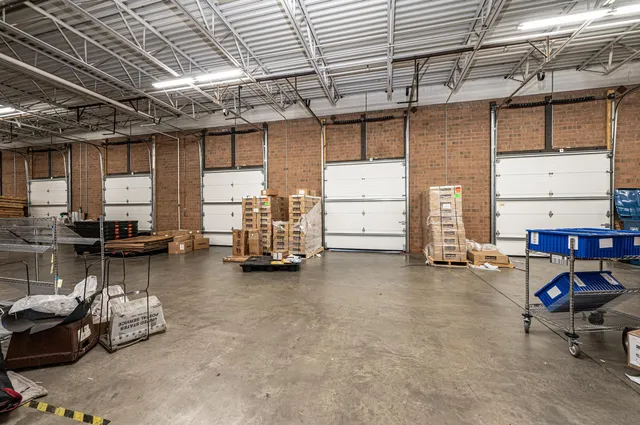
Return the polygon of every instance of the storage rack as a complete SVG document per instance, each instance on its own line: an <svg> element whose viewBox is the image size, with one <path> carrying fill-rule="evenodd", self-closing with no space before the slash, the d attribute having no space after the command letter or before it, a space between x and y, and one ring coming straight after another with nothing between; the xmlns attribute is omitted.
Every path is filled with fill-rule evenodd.
<svg viewBox="0 0 640 425"><path fill-rule="evenodd" d="M575 357L580 357L581 351L578 340L579 336L578 332L583 333L588 333L614 331L623 331L622 337L623 347L627 350L625 341L627 332L634 329L640 329L640 318L624 312L617 309L621 302L631 296L640 294L640 288L633 288L617 291L621 295L616 299L606 304L588 316L582 311L582 318L587 324L576 326L575 319L575 297L581 294L576 295L574 290L575 274L575 260L599 260L599 270L603 272L603 261L608 261L634 259L639 259L640 256L600 257L576 258L575 241L571 236L568 240L569 246L569 256L547 251L533 250L529 248L530 236L529 229L526 235L525 260L525 312L522 314L524 318L524 330L528 335L531 324L531 318L535 318L548 325L563 330L567 338L569 352ZM569 312L549 312L543 304L530 304L530 253L552 255L552 260L556 257L560 263L569 265ZM596 291L590 291L589 295L598 295Z"/></svg>
<svg viewBox="0 0 640 425"><path fill-rule="evenodd" d="M27 287L27 292L31 293L32 286L40 288L49 293L58 294L60 290L59 285L59 273L58 264L59 254L58 245L63 244L93 244L99 241L101 248L100 252L102 277L104 283L104 246L103 217L100 217L100 238L83 238L59 222L57 218L29 218L0 218L0 252L33 253L35 257L35 280L30 280L28 273L25 279L4 276L0 276L0 282L16 286ZM52 250L53 281L40 280L39 273L39 255Z"/></svg>

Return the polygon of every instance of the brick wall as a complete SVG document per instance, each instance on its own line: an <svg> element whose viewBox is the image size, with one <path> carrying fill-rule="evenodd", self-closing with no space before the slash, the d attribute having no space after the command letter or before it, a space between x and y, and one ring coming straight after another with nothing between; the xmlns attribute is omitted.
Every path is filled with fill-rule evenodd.
<svg viewBox="0 0 640 425"><path fill-rule="evenodd" d="M23 157L15 153L7 151L2 151L2 195L7 196L27 198L27 190L25 174L25 163ZM15 166L15 174L14 171L14 164Z"/></svg>
<svg viewBox="0 0 640 425"><path fill-rule="evenodd" d="M385 121L367 123L366 128L367 158L384 159L404 157L404 122L402 118ZM349 161L361 159L361 123L338 125L332 125L331 121L327 119L326 136L326 161ZM403 111L394 111L367 112L367 117L395 116L402 117ZM339 120L352 120L361 118L361 113L340 115L335 119Z"/></svg>
<svg viewBox="0 0 640 425"><path fill-rule="evenodd" d="M442 105L422 108L410 117L410 252L419 252L423 249L420 194L423 190L431 186L454 184L463 186L463 217L468 238L486 242L489 236L490 145L489 102L464 102L450 105L446 107Z"/></svg>
<svg viewBox="0 0 640 425"><path fill-rule="evenodd" d="M525 108L503 109L498 110L498 143L497 147L499 152L503 152L544 149L545 143L545 107L536 107L534 108ZM526 103L543 101L546 96L526 96L514 100L513 103ZM489 107L487 107L486 115L486 119L489 120Z"/></svg>
<svg viewBox="0 0 640 425"><path fill-rule="evenodd" d="M588 147L599 147L606 146L606 100L600 100L566 105L553 105L553 148ZM553 99L563 99L590 96L602 97L606 95L606 89L561 93L553 95Z"/></svg>
<svg viewBox="0 0 640 425"><path fill-rule="evenodd" d="M270 188L277 189L283 195L293 194L296 188L307 188L321 192L321 132L320 127L314 119L303 119L269 123L269 147L268 165L269 171L268 180Z"/></svg>
<svg viewBox="0 0 640 425"><path fill-rule="evenodd" d="M463 185L465 226L469 237L483 242L489 240L489 189L490 185L489 142L489 100L483 101L422 107L414 114L410 114L410 143L411 165L410 186L411 252L419 252L422 248L422 233L420 225L420 192L429 186L447 184ZM157 192L156 212L158 229L176 228L179 214L182 228L201 228L197 135L181 136L179 158L176 140L158 134L156 158ZM293 193L296 188L305 187L321 191L321 135L319 126L314 119L302 119L269 123L269 186L278 189L283 195ZM604 144L604 101L569 105L555 105L554 110L554 147L598 146ZM625 98L619 117L616 175L616 186L621 187L640 187L640 179L635 171L640 161L640 94L634 93ZM544 108L500 110L498 122L499 151L530 150L544 148ZM80 144L73 145L73 209L79 208L81 191L83 210L88 209L90 217L97 217L101 209L100 177L97 150L89 148L89 201L86 197L84 146L81 165L79 159ZM368 123L368 155L379 158L402 156L403 121L399 119L377 123ZM327 126L327 160L360 159L360 125L344 126ZM16 156L16 188L13 187L13 153L3 152L2 158L3 194L27 196L22 157ZM261 165L262 133L237 135L236 152L238 165ZM208 137L206 162L208 167L230 165L230 136ZM148 157L144 145L132 145L133 170L145 170ZM604 95L605 89L554 95L556 98L584 96L589 94ZM180 160L180 186L181 208L178 214L177 195L178 160ZM518 103L543 99L545 96L531 96L513 100ZM111 169L121 169L123 164L113 163L116 154L109 150ZM337 119L357 118L361 114L349 114ZM379 112L387 116L391 112Z"/></svg>

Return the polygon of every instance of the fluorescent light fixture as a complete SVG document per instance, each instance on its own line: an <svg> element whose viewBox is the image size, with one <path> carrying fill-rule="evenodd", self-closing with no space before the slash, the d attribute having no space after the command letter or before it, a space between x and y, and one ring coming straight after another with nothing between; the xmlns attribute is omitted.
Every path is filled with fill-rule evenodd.
<svg viewBox="0 0 640 425"><path fill-rule="evenodd" d="M203 75L195 77L196 81L201 83L203 82L216 81L220 81L227 80L242 76L244 73L240 68L231 70L213 73Z"/></svg>
<svg viewBox="0 0 640 425"><path fill-rule="evenodd" d="M190 78L184 78L153 83L154 87L159 89L176 87L181 86L187 86L191 84L195 81L194 78L188 77Z"/></svg>
<svg viewBox="0 0 640 425"><path fill-rule="evenodd" d="M2 107L4 108L0 108L0 115L2 115L12 113L17 111L13 108L9 107Z"/></svg>
<svg viewBox="0 0 640 425"><path fill-rule="evenodd" d="M518 30L524 31L529 30L555 26L559 25L563 25L581 22L585 22L589 20L600 18L608 14L612 9L604 8L588 12L570 15L564 15L551 18L537 20L525 22L518 25Z"/></svg>
<svg viewBox="0 0 640 425"><path fill-rule="evenodd" d="M625 6L616 8L612 10L611 15L624 15L628 14L639 13L640 11L640 4L636 4L636 5Z"/></svg>

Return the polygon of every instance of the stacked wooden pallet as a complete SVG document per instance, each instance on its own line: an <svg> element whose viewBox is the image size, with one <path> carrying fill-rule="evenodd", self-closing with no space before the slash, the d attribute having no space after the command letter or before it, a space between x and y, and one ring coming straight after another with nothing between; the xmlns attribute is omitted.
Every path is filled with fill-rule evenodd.
<svg viewBox="0 0 640 425"><path fill-rule="evenodd" d="M137 237L110 241L105 244L105 249L108 251L117 251L141 253L146 253L163 249L167 249L169 242L173 242L173 236L139 236Z"/></svg>
<svg viewBox="0 0 640 425"><path fill-rule="evenodd" d="M26 216L27 202L26 198L18 198L14 197L0 196L0 218L18 218Z"/></svg>

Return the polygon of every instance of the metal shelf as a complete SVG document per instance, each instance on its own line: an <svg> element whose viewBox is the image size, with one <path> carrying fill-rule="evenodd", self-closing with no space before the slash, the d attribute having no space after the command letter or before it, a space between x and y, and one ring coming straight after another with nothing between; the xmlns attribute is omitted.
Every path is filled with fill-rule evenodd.
<svg viewBox="0 0 640 425"><path fill-rule="evenodd" d="M578 323L574 325L574 332L589 333L611 331L622 331L626 328L640 327L640 318L635 317L617 310L604 308L597 310L603 313L604 317L604 323L600 325L593 324L588 321L589 312L579 312L575 313L575 319ZM543 304L531 304L529 310L531 315L541 321L553 327L558 328L566 332L571 332L570 321L570 312L549 312Z"/></svg>
<svg viewBox="0 0 640 425"><path fill-rule="evenodd" d="M613 331L621 331L625 332L631 329L640 329L640 318L614 309L632 296L640 294L640 288L631 288L618 291L596 291L584 293L574 291L575 273L575 261L587 261L594 260L599 261L599 270L603 271L603 261L629 260L640 259L640 256L626 256L611 258L594 257L590 258L575 258L574 241L570 239L570 255L539 251L529 250L529 233L527 231L525 245L525 300L524 327L525 333L529 333L532 318L536 318L544 323L564 331L567 338L570 353L575 357L579 357L581 353L578 332L587 333ZM551 312L542 304L530 304L530 258L531 254L555 255L564 258L563 262L569 266L569 312ZM575 299L584 296L592 296L613 293L620 295L595 311L575 312ZM576 323L576 319L583 322Z"/></svg>

